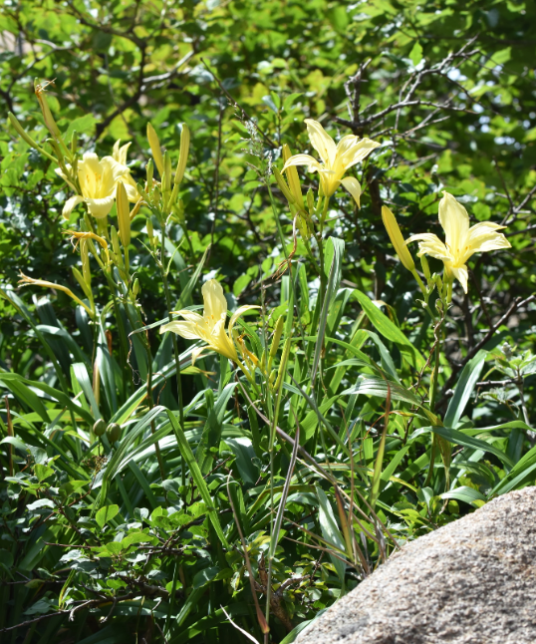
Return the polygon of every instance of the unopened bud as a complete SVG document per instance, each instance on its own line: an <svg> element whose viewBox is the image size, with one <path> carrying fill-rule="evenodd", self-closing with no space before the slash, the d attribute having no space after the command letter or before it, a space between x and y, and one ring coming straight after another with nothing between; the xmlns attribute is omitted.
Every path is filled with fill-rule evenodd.
<svg viewBox="0 0 536 644"><path fill-rule="evenodd" d="M141 288L140 283L138 278L136 278L133 284L132 288L132 292L135 298L136 297L140 294Z"/></svg>
<svg viewBox="0 0 536 644"><path fill-rule="evenodd" d="M315 208L313 207L315 206L314 201L314 195L312 189L309 189L307 193L307 203L310 216L312 216L314 213Z"/></svg>
<svg viewBox="0 0 536 644"><path fill-rule="evenodd" d="M172 173L171 166L171 161L170 156L167 150L164 155L164 170L162 174L162 189L165 194L169 193L171 189L171 177Z"/></svg>
<svg viewBox="0 0 536 644"><path fill-rule="evenodd" d="M280 316L276 323L270 350L270 358L274 358L277 353L279 346L284 327L284 316Z"/></svg>
<svg viewBox="0 0 536 644"><path fill-rule="evenodd" d="M82 264L83 274L84 279L87 284L91 286L91 273L89 256L88 243L86 239L80 239L80 252Z"/></svg>
<svg viewBox="0 0 536 644"><path fill-rule="evenodd" d="M154 235L154 231L152 221L150 217L148 217L146 221L146 225L147 233L151 242L152 242Z"/></svg>
<svg viewBox="0 0 536 644"><path fill-rule="evenodd" d="M289 204L294 204L294 198L289 189L283 177L277 168L274 167L273 170L276 181L280 189L283 193Z"/></svg>
<svg viewBox="0 0 536 644"><path fill-rule="evenodd" d="M424 254L420 256L420 260L422 269L425 276L428 281L431 279L431 274L429 266L428 261L425 255Z"/></svg>
<svg viewBox="0 0 536 644"><path fill-rule="evenodd" d="M43 84L37 83L35 85L35 92L42 112L45 124L52 135L58 142L61 141L61 133L51 113L46 97L46 89L52 82L47 81Z"/></svg>
<svg viewBox="0 0 536 644"><path fill-rule="evenodd" d="M391 241L400 260L407 270L411 272L415 271L415 266L413 258L409 250L398 225L396 218L389 208L382 206L382 219Z"/></svg>
<svg viewBox="0 0 536 644"><path fill-rule="evenodd" d="M154 128L151 123L147 123L147 136L150 146L155 164L161 177L162 177L164 170L164 164L161 149L160 142L157 134Z"/></svg>
<svg viewBox="0 0 536 644"><path fill-rule="evenodd" d="M175 174L174 181L175 184L180 184L183 178L188 158L190 142L190 133L189 129L186 124L183 124L182 129L180 143L180 154Z"/></svg>
<svg viewBox="0 0 536 644"><path fill-rule="evenodd" d="M153 159L150 159L147 164L146 169L146 174L147 184L146 189L148 194L150 194L152 190L153 183L154 169L154 164L152 160Z"/></svg>
<svg viewBox="0 0 536 644"><path fill-rule="evenodd" d="M303 196L297 168L294 166L289 166L285 170L291 192L296 202L301 210L303 207ZM283 147L283 158L286 164L292 155L289 147L286 143Z"/></svg>
<svg viewBox="0 0 536 644"><path fill-rule="evenodd" d="M114 226L111 226L110 232L110 236L112 244L113 251L116 258L117 263L119 267L123 268L123 260L119 243L119 238L116 230Z"/></svg>
<svg viewBox="0 0 536 644"><path fill-rule="evenodd" d="M130 219L130 212L127 194L124 184L122 182L118 182L116 190L116 204L119 232L122 244L124 248L127 248L130 243L131 236Z"/></svg>

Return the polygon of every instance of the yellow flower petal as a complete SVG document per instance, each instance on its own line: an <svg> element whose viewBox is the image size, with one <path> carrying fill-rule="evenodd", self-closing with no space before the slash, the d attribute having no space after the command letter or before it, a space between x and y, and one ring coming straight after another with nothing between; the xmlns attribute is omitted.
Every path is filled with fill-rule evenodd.
<svg viewBox="0 0 536 644"><path fill-rule="evenodd" d="M204 304L204 309L203 318L213 321L212 326L214 326L227 312L227 302L225 298L221 284L215 279L206 281L202 288L202 292Z"/></svg>
<svg viewBox="0 0 536 644"><path fill-rule="evenodd" d="M451 253L455 255L459 253L463 246L469 229L469 217L465 208L450 194L444 191L443 196L439 204L439 221L445 232L446 244Z"/></svg>
<svg viewBox="0 0 536 644"><path fill-rule="evenodd" d="M160 328L160 333L173 332L177 334L186 339L192 339L190 340L200 339L196 324L192 322L188 321L175 321L162 325Z"/></svg>
<svg viewBox="0 0 536 644"><path fill-rule="evenodd" d="M66 219L69 220L71 213L75 206L84 201L83 197L78 196L74 196L70 198L65 202L62 212L62 216Z"/></svg>
<svg viewBox="0 0 536 644"><path fill-rule="evenodd" d="M468 291L468 271L466 266L456 267L451 266L449 269L457 280L460 282L465 293L469 292Z"/></svg>
<svg viewBox="0 0 536 644"><path fill-rule="evenodd" d="M365 159L375 148L380 147L381 144L367 138L365 138L360 140L346 150L340 155L340 162L345 171Z"/></svg>
<svg viewBox="0 0 536 644"><path fill-rule="evenodd" d="M419 248L419 256L426 254L446 262L451 262L453 259L445 245L435 234L429 233L424 233L411 236L407 241L407 243L415 241L420 241Z"/></svg>
<svg viewBox="0 0 536 644"><path fill-rule="evenodd" d="M99 199L84 199L84 200L88 207L90 214L96 218L101 219L107 216L111 210L113 206L114 202L114 195L107 197Z"/></svg>
<svg viewBox="0 0 536 644"><path fill-rule="evenodd" d="M309 155L305 154L298 154L291 157L285 164L283 168L283 172L289 168L293 166L307 166L310 171L317 171L321 168L321 164L313 157Z"/></svg>
<svg viewBox="0 0 536 644"><path fill-rule="evenodd" d="M311 119L305 119L311 143L320 156L325 165L330 165L334 163L337 152L335 143L331 136L329 136L320 123Z"/></svg>
<svg viewBox="0 0 536 644"><path fill-rule="evenodd" d="M362 193L361 186L359 182L356 178L352 177L345 177L340 182L346 190L350 193L357 203L358 207L360 207L360 197Z"/></svg>

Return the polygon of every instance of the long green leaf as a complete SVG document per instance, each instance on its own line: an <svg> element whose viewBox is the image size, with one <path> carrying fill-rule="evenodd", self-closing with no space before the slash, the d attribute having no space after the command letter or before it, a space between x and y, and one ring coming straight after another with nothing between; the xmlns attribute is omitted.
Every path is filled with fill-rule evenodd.
<svg viewBox="0 0 536 644"><path fill-rule="evenodd" d="M215 504L212 498L194 455L178 421L170 410L166 410L174 430L181 453L190 468L190 473L207 508L207 513L216 532L223 546L228 549L230 548L221 526Z"/></svg>
<svg viewBox="0 0 536 644"><path fill-rule="evenodd" d="M352 292L362 306L363 310L377 331L387 339L395 343L404 357L417 369L421 370L425 363L425 359L404 334L366 295L357 289Z"/></svg>
<svg viewBox="0 0 536 644"><path fill-rule="evenodd" d="M488 352L484 350L480 350L464 367L455 388L453 396L449 403L444 419L443 424L447 427L456 428L460 419L471 396L475 386L478 381Z"/></svg>

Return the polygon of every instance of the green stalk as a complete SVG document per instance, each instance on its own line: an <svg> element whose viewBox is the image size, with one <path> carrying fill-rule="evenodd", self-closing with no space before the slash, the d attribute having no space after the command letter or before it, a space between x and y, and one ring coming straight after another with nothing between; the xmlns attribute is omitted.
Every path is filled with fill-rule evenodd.
<svg viewBox="0 0 536 644"><path fill-rule="evenodd" d="M166 300L167 311L170 323L172 320L172 310L171 295L168 280L167 273L164 268L165 254L165 223L162 217L161 226L161 245L160 266ZM179 408L180 426L184 432L184 421L183 402L181 374L179 355L176 334L172 333L172 339L176 369L177 389L177 396Z"/></svg>

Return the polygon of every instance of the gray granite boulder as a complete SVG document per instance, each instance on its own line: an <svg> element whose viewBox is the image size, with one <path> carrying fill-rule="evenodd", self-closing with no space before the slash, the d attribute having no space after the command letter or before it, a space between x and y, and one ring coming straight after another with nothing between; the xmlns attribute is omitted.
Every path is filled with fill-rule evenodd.
<svg viewBox="0 0 536 644"><path fill-rule="evenodd" d="M351 592L341 599L297 637L297 644L482 644L536 644L536 487L529 487L497 498L471 514L406 545Z"/></svg>

